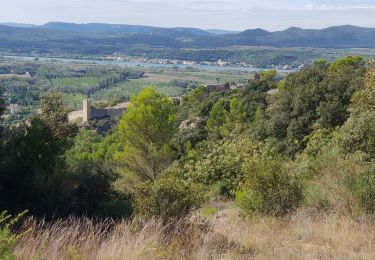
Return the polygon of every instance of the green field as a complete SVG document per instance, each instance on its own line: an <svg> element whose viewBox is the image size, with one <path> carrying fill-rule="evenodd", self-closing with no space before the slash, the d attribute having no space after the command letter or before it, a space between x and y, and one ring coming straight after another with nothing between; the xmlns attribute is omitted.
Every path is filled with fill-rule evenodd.
<svg viewBox="0 0 375 260"><path fill-rule="evenodd" d="M103 77L97 76L88 76L86 77L75 77L69 78L71 77L54 79L50 82L52 83L52 87L57 90L67 92L82 92L86 90L89 90L97 86L98 86L99 82L103 79Z"/></svg>
<svg viewBox="0 0 375 260"><path fill-rule="evenodd" d="M9 58L0 58L0 92L7 105L18 104L24 112L23 117L27 115L38 108L41 95L49 91L57 91L62 93L64 104L69 111L82 109L82 98L90 96L94 104L99 106L110 105L129 100L131 96L138 94L141 90L147 87L154 87L157 91L170 96L181 96L188 93L199 85L232 82L239 84L245 84L250 77L250 73L238 71L225 71L221 72L205 71L192 68L139 68L133 69L110 65L83 64L55 61L26 61Z"/></svg>

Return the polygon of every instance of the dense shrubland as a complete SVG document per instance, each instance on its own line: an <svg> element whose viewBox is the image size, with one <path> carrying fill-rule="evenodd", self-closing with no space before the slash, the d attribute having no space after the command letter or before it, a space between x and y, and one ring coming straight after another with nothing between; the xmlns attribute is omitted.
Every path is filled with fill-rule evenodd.
<svg viewBox="0 0 375 260"><path fill-rule="evenodd" d="M318 251L323 251L321 257L354 257L360 255L373 256L374 233L369 231L373 226L373 215L375 211L375 121L374 108L375 68L358 57L349 57L332 63L322 60L277 82L274 72L264 73L260 79L251 81L242 89L210 92L200 86L184 97L181 105L177 106L166 96L148 88L132 98L132 103L115 130L104 136L92 130L79 129L68 123L59 94L47 94L42 99L42 114L33 117L23 124L1 129L0 208L15 213L28 209L31 215L52 220L51 224L30 220L33 230L13 246L15 255L22 259L27 253L22 248L28 246L43 259L51 258L53 244L48 237L44 249L40 243L44 233L51 232L62 239L55 254L62 258L75 257L89 259L97 249L99 259L116 252L105 243L117 244L128 233L144 246L128 240L125 245L135 250L132 258L188 258L293 257L293 255L277 251L277 246L269 241L269 248L250 235L241 240L225 226L231 223L238 234L251 230L258 234L277 230L280 244L283 233L290 242L296 235L305 243L294 257L304 256L318 257ZM329 239L332 248L346 248L339 236L356 236L362 244L356 248L348 247L343 251L318 247L303 231L304 224L316 238ZM101 223L104 229L89 220L54 220L71 215L119 218L132 218L131 222L125 224ZM72 228L63 234L63 226L76 225L82 234L82 248L75 245L78 236ZM111 235L103 237L102 232L93 237L90 232L103 231L107 227ZM323 223L334 233L327 234L317 227ZM145 243L155 243L157 249L150 251ZM352 226L365 229L361 232L353 231ZM94 239L95 248L91 248L90 239ZM224 218L226 223L217 223Z"/></svg>

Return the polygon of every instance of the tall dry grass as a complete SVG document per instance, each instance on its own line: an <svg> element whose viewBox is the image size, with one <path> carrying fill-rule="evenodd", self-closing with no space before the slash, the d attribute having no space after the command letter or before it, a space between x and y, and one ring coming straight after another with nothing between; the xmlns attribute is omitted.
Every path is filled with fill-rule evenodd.
<svg viewBox="0 0 375 260"><path fill-rule="evenodd" d="M375 226L373 221L365 217L354 219L348 216L340 216L333 214L321 214L304 211L299 212L284 218L255 217L251 219L240 218L237 208L231 204L227 204L216 214L204 220L197 215L187 220L164 226L161 221L153 220L146 222L138 220L116 223L109 221L105 221L97 223L89 219L68 219L55 222L51 224L30 219L23 224L33 229L19 240L14 251L17 259L76 259L114 259L225 259L371 259L375 259Z"/></svg>
<svg viewBox="0 0 375 260"><path fill-rule="evenodd" d="M354 219L348 215L325 214L321 214L307 210L303 210L285 218L255 217L251 220L246 220L239 218L236 210L231 209L227 209L218 214L220 214L213 222L215 232L223 233L228 239L240 244L246 248L252 248L256 259L375 259L375 224L369 217L365 217Z"/></svg>

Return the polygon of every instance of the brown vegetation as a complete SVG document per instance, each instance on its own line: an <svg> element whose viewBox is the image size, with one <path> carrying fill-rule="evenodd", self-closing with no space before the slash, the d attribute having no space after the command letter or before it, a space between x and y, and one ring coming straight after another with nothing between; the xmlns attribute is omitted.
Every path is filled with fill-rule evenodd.
<svg viewBox="0 0 375 260"><path fill-rule="evenodd" d="M207 218L199 217L199 213L187 220L164 226L161 221L153 220L144 223L138 219L130 222L115 223L109 220L97 223L88 219L69 219L55 222L51 224L30 219L24 224L33 229L18 241L14 251L17 259L158 259L317 259L375 259L375 228L374 223L365 217L354 218L332 213L328 214L320 214L305 210L283 218L264 217L245 219L240 216L236 207L230 203L221 206L220 210L214 215Z"/></svg>

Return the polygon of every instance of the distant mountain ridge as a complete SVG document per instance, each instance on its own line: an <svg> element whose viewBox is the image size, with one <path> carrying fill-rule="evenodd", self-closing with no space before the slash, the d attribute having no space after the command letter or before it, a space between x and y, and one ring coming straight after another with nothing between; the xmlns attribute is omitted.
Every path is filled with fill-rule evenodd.
<svg viewBox="0 0 375 260"><path fill-rule="evenodd" d="M63 30L69 31L98 33L99 32L103 33L107 32L118 33L150 33L167 30L190 33L192 35L201 35L199 36L207 35L219 35L239 33L239 31L234 31L218 29L209 29L205 30L197 28L183 27L166 28L141 25L114 24L96 23L85 23L81 24L60 22L49 22L43 25L26 24L20 23L0 23L0 25L22 28L43 28Z"/></svg>
<svg viewBox="0 0 375 260"><path fill-rule="evenodd" d="M16 23L0 23L0 25L12 27L25 28L39 27L36 25L32 24Z"/></svg>
<svg viewBox="0 0 375 260"><path fill-rule="evenodd" d="M194 36L208 36L212 34L202 29L194 28L185 28L181 27L171 28L166 28L149 26L139 25L113 24L93 23L80 24L57 22L50 22L40 27L43 28L62 30L91 33L154 33L161 34L165 36L169 35L173 37Z"/></svg>
<svg viewBox="0 0 375 260"><path fill-rule="evenodd" d="M375 28L366 28L349 25L331 27L323 29L304 29L293 27L281 31L271 32L260 28L246 30L242 32L234 32L222 30L204 30L196 28L167 28L137 25L125 25L94 23L82 24L51 22L41 26L24 24L10 24L0 25L0 49L6 50L10 48L22 51L42 50L47 52L51 50L66 51L75 50L76 52L89 50L89 53L111 53L120 51L125 48L135 46L169 48L219 48L237 45L244 46L296 47L329 48L375 48Z"/></svg>
<svg viewBox="0 0 375 260"><path fill-rule="evenodd" d="M206 31L212 34L217 35L233 34L239 33L239 31L221 30L223 29L207 29L204 31Z"/></svg>
<svg viewBox="0 0 375 260"><path fill-rule="evenodd" d="M366 28L347 25L342 26L335 26L322 29L303 29L296 27L292 27L282 31L271 32L261 29L247 30L236 34L228 35L224 35L211 41L212 45L220 46L231 45L260 46L285 47L311 47L334 48L375 48L375 28Z"/></svg>

